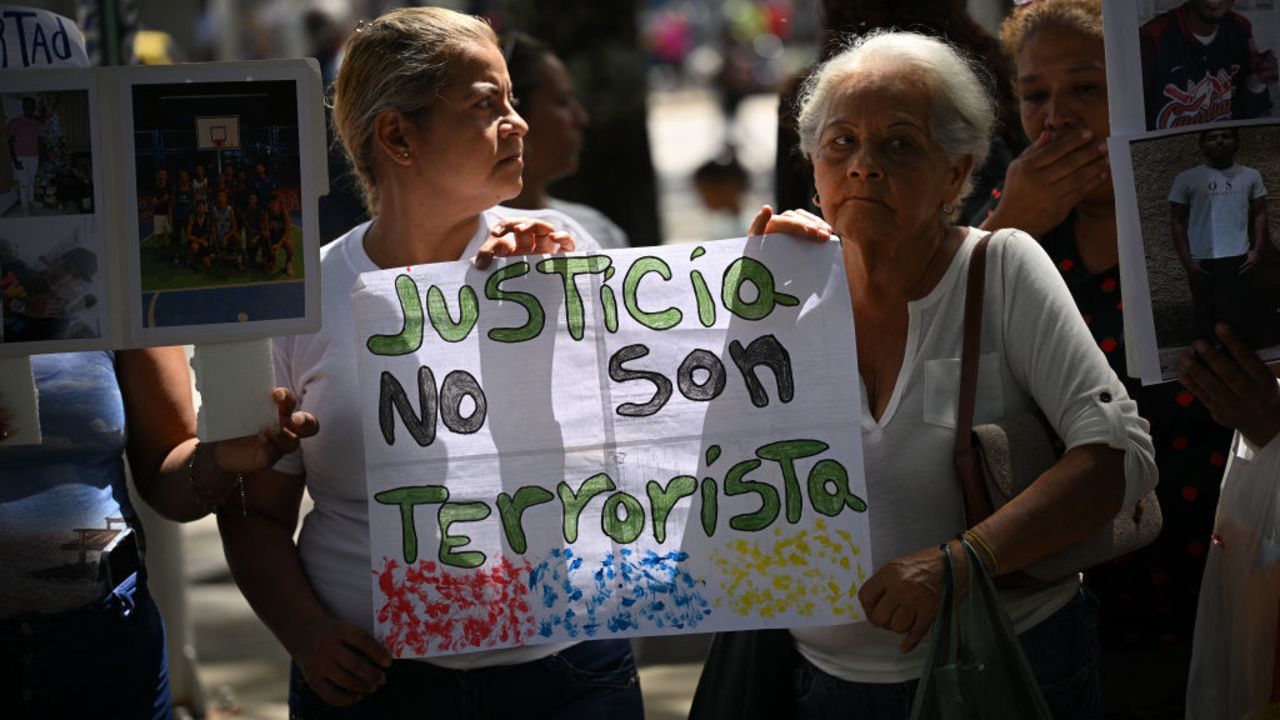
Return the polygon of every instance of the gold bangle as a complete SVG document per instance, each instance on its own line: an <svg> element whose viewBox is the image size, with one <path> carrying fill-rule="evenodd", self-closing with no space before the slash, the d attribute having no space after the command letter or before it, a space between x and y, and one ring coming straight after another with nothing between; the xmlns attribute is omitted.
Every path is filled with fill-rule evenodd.
<svg viewBox="0 0 1280 720"><path fill-rule="evenodd" d="M990 544L983 538L970 528L963 533L963 537L982 550L985 555L989 558L991 562L990 575L994 577L999 574L999 568L1000 564L998 555Z"/></svg>

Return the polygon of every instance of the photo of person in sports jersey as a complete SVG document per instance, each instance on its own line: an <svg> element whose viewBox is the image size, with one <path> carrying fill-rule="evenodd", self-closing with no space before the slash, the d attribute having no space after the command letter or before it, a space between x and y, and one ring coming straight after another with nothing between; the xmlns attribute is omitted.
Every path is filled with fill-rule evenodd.
<svg viewBox="0 0 1280 720"><path fill-rule="evenodd" d="M1125 309L1134 311L1134 332L1140 357L1158 358L1161 378L1168 380L1178 377L1180 356L1198 340L1217 342L1216 323L1225 323L1267 362L1280 360L1280 232L1280 202L1268 202L1269 193L1280 187L1280 120L1203 126L1195 130L1165 131L1132 139L1117 161L1128 164L1133 179L1116 196L1136 213L1142 253L1123 254L1145 268L1147 297L1126 294ZM1121 230L1123 243L1131 243L1134 234ZM1136 322L1149 323L1143 330Z"/></svg>
<svg viewBox="0 0 1280 720"><path fill-rule="evenodd" d="M1273 115L1274 105L1271 93L1280 77L1273 37L1268 36L1263 46L1255 39L1253 22L1246 16L1244 7L1237 13L1235 0L1186 0L1148 20L1139 30L1147 130L1155 130L1224 121L1269 117ZM1266 22L1268 27L1275 28L1274 8L1255 7L1250 3L1247 13ZM1167 3L1155 2L1157 9Z"/></svg>
<svg viewBox="0 0 1280 720"><path fill-rule="evenodd" d="M173 184L171 210L159 224L154 210L147 220L140 211L137 228L139 286L146 327L230 323L305 317L306 279L304 232L302 155L310 149L302 140L297 83L283 80L166 84L140 84L132 86L134 147L138 198L157 195L153 178L166 177ZM177 243L168 236L180 233Z"/></svg>
<svg viewBox="0 0 1280 720"><path fill-rule="evenodd" d="M1172 243L1187 274L1194 307L1192 326L1196 337L1213 341L1216 337L1213 328L1219 320L1229 323L1241 339L1256 348L1265 330L1258 324L1263 321L1253 289L1255 273L1267 241L1266 188L1259 170L1235 163L1235 157L1239 148L1239 130L1232 127L1199 132L1199 143L1204 162L1178 174L1169 193Z"/></svg>

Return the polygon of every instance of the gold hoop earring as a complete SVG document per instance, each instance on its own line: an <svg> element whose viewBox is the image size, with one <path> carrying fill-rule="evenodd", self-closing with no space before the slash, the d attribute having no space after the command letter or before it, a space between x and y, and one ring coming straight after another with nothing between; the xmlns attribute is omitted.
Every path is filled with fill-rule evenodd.
<svg viewBox="0 0 1280 720"><path fill-rule="evenodd" d="M942 205L942 210L945 215L949 216L956 212L956 206L949 202L944 202Z"/></svg>
<svg viewBox="0 0 1280 720"><path fill-rule="evenodd" d="M811 200L812 204L816 207L821 207L820 198L819 194L815 193Z"/></svg>

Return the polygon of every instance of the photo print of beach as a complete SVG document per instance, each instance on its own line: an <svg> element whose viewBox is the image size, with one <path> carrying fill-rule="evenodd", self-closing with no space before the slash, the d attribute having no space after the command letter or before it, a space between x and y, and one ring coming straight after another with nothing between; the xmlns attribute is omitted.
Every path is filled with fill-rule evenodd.
<svg viewBox="0 0 1280 720"><path fill-rule="evenodd" d="M156 328L296 319L306 316L303 186L302 154L310 151L300 133L297 83L291 80L134 84L131 89L137 206L138 275L144 328Z"/></svg>

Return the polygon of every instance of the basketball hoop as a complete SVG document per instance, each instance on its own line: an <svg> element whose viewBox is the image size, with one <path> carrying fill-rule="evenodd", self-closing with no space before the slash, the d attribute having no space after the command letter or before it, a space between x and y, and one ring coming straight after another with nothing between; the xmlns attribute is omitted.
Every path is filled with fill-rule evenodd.
<svg viewBox="0 0 1280 720"><path fill-rule="evenodd" d="M235 149L240 147L240 128L238 116L219 116L215 117L195 117L196 124L197 148L201 150L214 150L217 164L217 173L222 174L222 151L228 149Z"/></svg>

